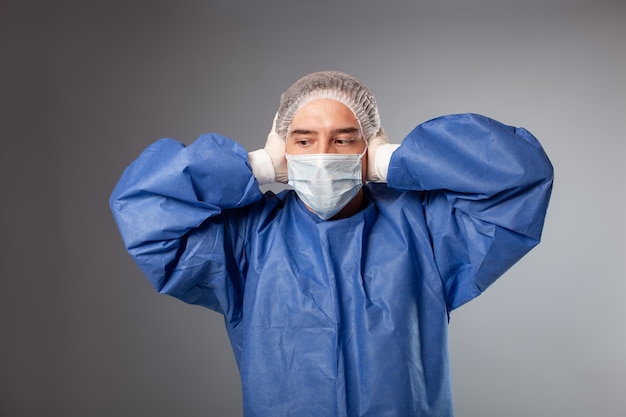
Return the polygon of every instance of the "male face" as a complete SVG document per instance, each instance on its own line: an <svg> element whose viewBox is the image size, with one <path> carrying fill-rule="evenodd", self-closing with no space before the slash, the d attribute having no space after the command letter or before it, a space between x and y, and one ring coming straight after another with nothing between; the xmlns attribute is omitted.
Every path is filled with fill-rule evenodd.
<svg viewBox="0 0 626 417"><path fill-rule="evenodd" d="M362 136L358 121L350 109L341 102L331 99L318 99L307 104L298 111L292 121L286 143L287 154L336 153L344 154L349 153L361 153L365 150L366 142Z"/></svg>
<svg viewBox="0 0 626 417"><path fill-rule="evenodd" d="M286 153L292 155L333 153L338 154L362 154L366 149L366 142L363 137L358 121L351 110L341 102L331 99L317 99L303 106L296 114L291 123L288 135L286 139ZM360 190L356 198L338 214L342 217L348 216L359 210L362 204L362 190ZM362 178L366 178L367 168L367 156L362 157Z"/></svg>

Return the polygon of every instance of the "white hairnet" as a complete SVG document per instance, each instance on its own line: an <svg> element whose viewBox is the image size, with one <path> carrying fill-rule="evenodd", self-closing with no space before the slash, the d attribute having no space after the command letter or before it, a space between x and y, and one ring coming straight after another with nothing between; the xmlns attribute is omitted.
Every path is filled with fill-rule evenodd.
<svg viewBox="0 0 626 417"><path fill-rule="evenodd" d="M309 74L301 78L281 95L281 100L277 114L275 127L278 134L282 139L286 139L292 121L298 111L306 104L317 99L334 99L346 105L354 114L360 125L365 140L369 142L376 134L380 127L380 120L375 98L368 88L351 75L336 71L323 71Z"/></svg>

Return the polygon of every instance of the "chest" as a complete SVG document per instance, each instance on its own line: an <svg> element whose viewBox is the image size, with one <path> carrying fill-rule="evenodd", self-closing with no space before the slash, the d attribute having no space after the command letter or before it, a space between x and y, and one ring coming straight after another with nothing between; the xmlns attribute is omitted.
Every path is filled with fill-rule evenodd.
<svg viewBox="0 0 626 417"><path fill-rule="evenodd" d="M256 261L250 265L246 279L244 298L244 315L249 325L257 327L328 328L362 325L368 326L390 317L417 317L407 313L420 311L426 305L443 306L443 295L422 216L396 216L395 221L379 214L369 223L365 212L363 221L329 222L305 224L287 219L265 235L266 241L257 243Z"/></svg>

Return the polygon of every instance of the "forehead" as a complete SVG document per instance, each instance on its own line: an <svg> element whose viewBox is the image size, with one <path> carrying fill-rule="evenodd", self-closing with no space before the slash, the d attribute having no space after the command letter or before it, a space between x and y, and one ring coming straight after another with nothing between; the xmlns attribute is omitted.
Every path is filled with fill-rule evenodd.
<svg viewBox="0 0 626 417"><path fill-rule="evenodd" d="M291 131L295 127L302 127L311 128L316 127L320 129L327 127L331 127L335 128L339 125L346 127L354 126L358 127L359 123L353 112L344 104L336 100L330 99L317 99L305 104L295 115L291 123Z"/></svg>

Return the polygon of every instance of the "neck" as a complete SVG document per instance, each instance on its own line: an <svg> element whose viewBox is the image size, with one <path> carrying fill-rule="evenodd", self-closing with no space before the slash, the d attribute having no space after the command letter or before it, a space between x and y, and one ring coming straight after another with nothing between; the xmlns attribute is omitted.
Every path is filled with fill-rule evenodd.
<svg viewBox="0 0 626 417"><path fill-rule="evenodd" d="M364 192L362 187L358 193L341 211L331 218L331 220L346 218L351 216L357 213L363 208L365 199L364 198Z"/></svg>

